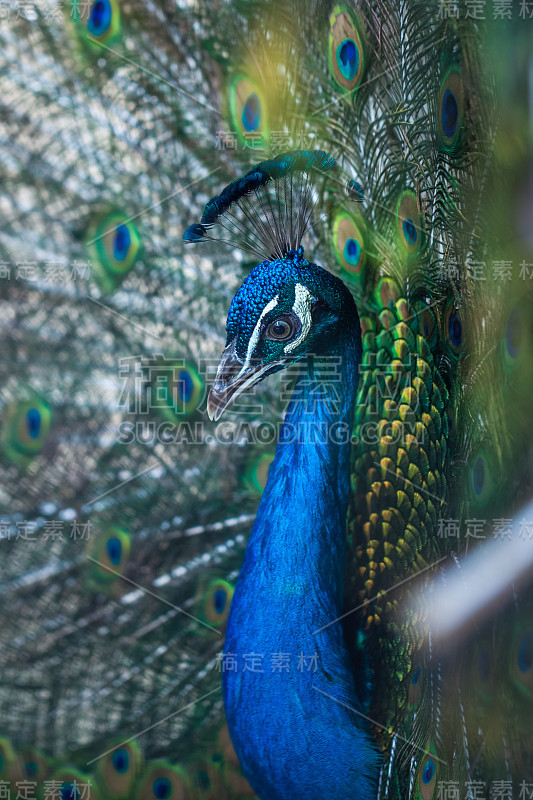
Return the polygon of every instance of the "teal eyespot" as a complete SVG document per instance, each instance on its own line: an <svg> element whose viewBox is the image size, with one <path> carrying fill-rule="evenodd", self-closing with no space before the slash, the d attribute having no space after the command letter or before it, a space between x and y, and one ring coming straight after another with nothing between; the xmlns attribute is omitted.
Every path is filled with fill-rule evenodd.
<svg viewBox="0 0 533 800"><path fill-rule="evenodd" d="M72 7L71 17L76 26L80 39L86 44L87 48L97 53L102 51L101 44L108 45L119 38L122 29L120 11L117 0L93 0L89 3L75 3Z"/></svg>
<svg viewBox="0 0 533 800"><path fill-rule="evenodd" d="M353 91L361 81L365 66L364 50L361 35L359 31L360 26L354 14L347 7L339 5L333 11L330 17L330 27L328 53L330 72L336 84L346 91Z"/></svg>
<svg viewBox="0 0 533 800"><path fill-rule="evenodd" d="M458 106L456 97L451 90L447 88L444 93L442 103L441 114L442 112L442 124L445 135L449 137L453 136L457 128L458 114Z"/></svg>
<svg viewBox="0 0 533 800"><path fill-rule="evenodd" d="M415 246L417 241L418 235L414 221L410 218L403 221L403 231L404 237L409 246Z"/></svg>
<svg viewBox="0 0 533 800"><path fill-rule="evenodd" d="M60 788L60 800L80 800L80 791L79 787L72 782L68 781L64 781Z"/></svg>
<svg viewBox="0 0 533 800"><path fill-rule="evenodd" d="M103 291L112 292L117 288L141 256L141 240L135 224L123 214L118 212L114 212L97 219L90 227L87 237L87 244L96 278Z"/></svg>
<svg viewBox="0 0 533 800"><path fill-rule="evenodd" d="M130 533L116 526L111 526L88 542L88 552L92 560L90 561L92 582L102 589L116 581L122 573L129 557L131 546Z"/></svg>
<svg viewBox="0 0 533 800"><path fill-rule="evenodd" d="M522 637L519 643L517 658L517 665L521 673L524 673L530 671L533 665L533 633L529 632Z"/></svg>
<svg viewBox="0 0 533 800"><path fill-rule="evenodd" d="M136 786L136 790L133 796L135 800L182 800L189 795L189 782L183 770L179 767L175 766L164 760L157 760L147 764L144 776ZM132 795L128 795L128 800Z"/></svg>
<svg viewBox="0 0 533 800"><path fill-rule="evenodd" d="M203 600L203 611L202 615L205 621L215 627L223 627L227 621L229 614L234 588L228 581L218 579L211 582L205 592Z"/></svg>
<svg viewBox="0 0 533 800"><path fill-rule="evenodd" d="M128 751L123 748L114 751L111 757L114 768L115 767L116 771L122 774L126 772L129 766L129 756Z"/></svg>
<svg viewBox="0 0 533 800"><path fill-rule="evenodd" d="M427 753L420 766L418 774L418 787L420 800L432 800L435 791L437 774L437 767L434 753Z"/></svg>
<svg viewBox="0 0 533 800"><path fill-rule="evenodd" d="M126 224L120 222L115 229L113 239L113 255L116 261L121 261L127 257L131 243L131 234Z"/></svg>
<svg viewBox="0 0 533 800"><path fill-rule="evenodd" d="M351 266L356 265L360 261L361 253L361 246L359 242L355 239L349 238L345 245L343 254L345 259Z"/></svg>
<svg viewBox="0 0 533 800"><path fill-rule="evenodd" d="M113 750L99 760L97 766L99 782L105 791L105 796L119 800L130 800L134 786L137 780L142 764L142 756L139 746L135 740L131 740L125 744L121 743Z"/></svg>
<svg viewBox="0 0 533 800"><path fill-rule="evenodd" d="M154 371L154 381L153 396L158 398L153 407L158 410L164 418L171 422L176 423L198 411L203 394L204 384L198 372L192 363L178 362L177 363L163 364Z"/></svg>
<svg viewBox="0 0 533 800"><path fill-rule="evenodd" d="M352 81L357 73L359 66L359 51L357 46L353 39L346 39L337 47L336 54L336 59L339 70L346 81Z"/></svg>
<svg viewBox="0 0 533 800"><path fill-rule="evenodd" d="M229 105L231 124L241 140L249 147L264 147L269 136L267 107L264 95L256 82L242 74L237 74L229 85Z"/></svg>
<svg viewBox="0 0 533 800"><path fill-rule="evenodd" d="M399 197L396 208L397 227L400 244L404 249L409 257L415 256L421 250L423 228L422 217L420 212L415 194L410 190L406 190Z"/></svg>
<svg viewBox="0 0 533 800"><path fill-rule="evenodd" d="M262 110L260 101L257 93L252 92L248 97L244 104L242 114L241 116L242 124L246 131L255 131L260 127Z"/></svg>
<svg viewBox="0 0 533 800"><path fill-rule="evenodd" d="M203 791L208 791L210 787L211 783L209 776L207 772L203 770L199 770L197 773L196 780L198 787Z"/></svg>
<svg viewBox="0 0 533 800"><path fill-rule="evenodd" d="M429 784L433 780L435 773L435 764L432 758L428 758L423 768L422 773L422 780L424 784Z"/></svg>
<svg viewBox="0 0 533 800"><path fill-rule="evenodd" d="M502 333L501 348L504 368L508 373L516 370L518 366L522 364L526 350L525 346L528 340L528 330L527 326L528 314L522 302L512 309L507 318L507 320L504 324Z"/></svg>
<svg viewBox="0 0 533 800"><path fill-rule="evenodd" d="M462 324L459 315L452 312L448 318L448 332L450 341L454 347L460 347L462 343Z"/></svg>
<svg viewBox="0 0 533 800"><path fill-rule="evenodd" d="M170 780L166 777L159 777L154 781L153 786L153 792L154 798L157 798L157 800L167 800L171 797L172 791L172 786Z"/></svg>
<svg viewBox="0 0 533 800"><path fill-rule="evenodd" d="M20 753L20 762L22 769L23 776L26 780L41 783L47 778L50 773L50 763L43 753L39 749L32 746L25 746ZM1 774L1 764L0 766L0 776ZM0 753L0 762L1 760L1 751Z"/></svg>
<svg viewBox="0 0 533 800"><path fill-rule="evenodd" d="M465 94L461 71L457 65L453 65L446 73L441 85L438 103L438 123L441 147L451 154L455 153L460 149L464 119Z"/></svg>
<svg viewBox="0 0 533 800"><path fill-rule="evenodd" d="M530 700L533 698L533 630L529 621L530 617L526 617L527 609L522 609L522 613L527 622L522 621L516 625L515 631L512 642L512 672L515 684L522 695L526 697Z"/></svg>
<svg viewBox="0 0 533 800"><path fill-rule="evenodd" d="M190 402L194 389L194 382L192 377L188 371L183 369L178 372L178 391L181 401L185 404Z"/></svg>
<svg viewBox="0 0 533 800"><path fill-rule="evenodd" d="M27 413L26 417L27 423L28 434L31 439L38 439L41 428L41 421L42 419L40 410L34 408L30 408Z"/></svg>
<svg viewBox="0 0 533 800"><path fill-rule="evenodd" d="M42 451L44 447L50 432L52 417L50 406L36 397L32 400L20 401L15 401L6 408L4 415L0 441L4 455L16 463L25 464Z"/></svg>
<svg viewBox="0 0 533 800"><path fill-rule="evenodd" d="M337 261L347 275L359 284L363 283L366 261L365 245L362 220L358 220L344 212L339 212L335 217L333 223L333 244Z"/></svg>
<svg viewBox="0 0 533 800"><path fill-rule="evenodd" d="M103 36L109 29L112 19L112 6L110 0L95 0L92 5L87 26L89 33L96 37Z"/></svg>
<svg viewBox="0 0 533 800"><path fill-rule="evenodd" d="M482 507L486 505L490 498L493 489L493 485L490 466L484 451L482 449L472 458L468 470L468 478L471 498L477 507Z"/></svg>
<svg viewBox="0 0 533 800"><path fill-rule="evenodd" d="M214 601L213 603L216 613L222 614L226 606L226 601L227 599L226 592L219 588L215 593L214 597Z"/></svg>
<svg viewBox="0 0 533 800"><path fill-rule="evenodd" d="M461 313L457 307L453 297L448 303L444 319L444 336L454 356L458 356L463 352L465 344L465 332Z"/></svg>
<svg viewBox="0 0 533 800"><path fill-rule="evenodd" d="M121 559L122 549L122 544L120 539L116 536L112 536L107 540L106 547L110 562L115 566L119 564Z"/></svg>

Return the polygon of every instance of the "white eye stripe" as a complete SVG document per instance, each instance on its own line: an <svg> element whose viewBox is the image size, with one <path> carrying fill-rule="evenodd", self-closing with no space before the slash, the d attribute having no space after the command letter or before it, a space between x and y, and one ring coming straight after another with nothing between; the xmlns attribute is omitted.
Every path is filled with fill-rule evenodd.
<svg viewBox="0 0 533 800"><path fill-rule="evenodd" d="M311 308L314 298L307 288L303 285L298 283L295 287L295 299L292 311L297 315L300 320L302 328L300 334L296 339L285 346L284 352L288 353L295 349L307 336L311 327L312 318L311 313Z"/></svg>
<svg viewBox="0 0 533 800"><path fill-rule="evenodd" d="M256 324L248 345L245 361L237 377L238 378L249 366L253 352L259 340L261 325L263 319L271 310L277 306L279 299L279 295L277 295L264 308Z"/></svg>

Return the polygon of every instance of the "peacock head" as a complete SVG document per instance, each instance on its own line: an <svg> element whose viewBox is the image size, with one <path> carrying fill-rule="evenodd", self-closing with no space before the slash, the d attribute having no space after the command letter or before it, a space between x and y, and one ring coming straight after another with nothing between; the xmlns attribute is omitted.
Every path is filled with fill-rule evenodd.
<svg viewBox="0 0 533 800"><path fill-rule="evenodd" d="M309 355L325 355L333 351L346 336L351 336L360 350L360 327L353 298L341 280L322 268L305 260L302 247L282 258L261 263L248 275L232 301L227 320L227 341L207 403L208 416L216 422L236 397L266 377Z"/></svg>
<svg viewBox="0 0 533 800"><path fill-rule="evenodd" d="M207 404L208 416L216 421L236 397L269 375L309 355L323 355L337 351L344 340L353 346L355 360L361 359L361 331L353 298L340 279L305 259L300 243L310 224L311 213L318 195L313 189L314 179L322 181L335 166L335 158L322 150L293 150L257 164L243 176L233 181L206 204L200 223L190 225L183 234L185 242L195 244L210 239L232 244L240 243L245 251L259 253L265 258L248 276L233 299L227 319L227 341ZM220 236L215 233L217 226L225 233ZM224 238L229 230L231 239Z"/></svg>

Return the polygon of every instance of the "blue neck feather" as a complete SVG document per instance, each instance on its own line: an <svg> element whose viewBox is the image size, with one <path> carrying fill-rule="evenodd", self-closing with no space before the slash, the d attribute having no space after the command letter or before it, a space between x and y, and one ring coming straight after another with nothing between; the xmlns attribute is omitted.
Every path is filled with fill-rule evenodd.
<svg viewBox="0 0 533 800"><path fill-rule="evenodd" d="M303 370L296 385L238 579L226 635L223 683L225 708L232 739L247 778L261 800L364 800L375 798L379 760L362 716L349 709L361 710L340 622L316 632L342 614L347 507L350 482L350 439L360 356L355 321L348 324L345 334L329 353L340 361L333 380L320 374L320 367ZM321 440L324 429L331 435Z"/></svg>

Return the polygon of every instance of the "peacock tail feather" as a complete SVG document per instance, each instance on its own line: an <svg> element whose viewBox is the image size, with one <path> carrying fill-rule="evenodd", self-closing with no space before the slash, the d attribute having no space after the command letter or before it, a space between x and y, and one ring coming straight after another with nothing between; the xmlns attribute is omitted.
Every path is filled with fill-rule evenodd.
<svg viewBox="0 0 533 800"><path fill-rule="evenodd" d="M531 577L508 578L506 588L445 639L436 635L434 597L444 618L463 584L476 597L470 559L489 557L498 543L512 562L514 541L533 537L526 506L532 495L531 388L533 384L531 106L530 9L447 2L440 0L349 0L345 2L98 0L83 4L37 0L4 9L0 23L0 106L4 129L0 141L0 322L3 333L0 400L0 591L4 613L0 635L0 785L33 782L42 799L53 782L69 800L90 783L92 798L254 798L230 739L220 689L221 656L237 579L295 377L289 370L241 397L225 423L209 422L205 404L224 342L223 323L232 298L252 266L278 254L258 220L269 202L277 223L275 248L303 240L306 258L339 276L356 299L363 344L352 435L343 628L364 719L378 753L377 798L493 798L532 793L533 638ZM234 217L208 203L235 181L250 187ZM293 224L292 159L308 170L298 198L302 211ZM478 583L495 583L501 567Z"/></svg>

